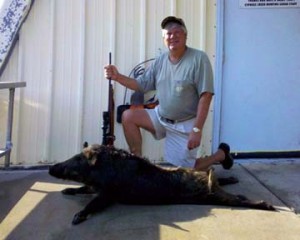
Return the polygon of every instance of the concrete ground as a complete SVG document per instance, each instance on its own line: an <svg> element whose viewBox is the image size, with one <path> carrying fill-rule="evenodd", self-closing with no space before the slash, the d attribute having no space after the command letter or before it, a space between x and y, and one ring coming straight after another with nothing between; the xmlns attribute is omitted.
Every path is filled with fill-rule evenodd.
<svg viewBox="0 0 300 240"><path fill-rule="evenodd" d="M0 171L0 239L23 240L47 239L60 240L68 239L139 240L221 240L248 240L265 240L300 239L300 160L254 161L247 161L243 160L235 164L232 170L228 171L222 170L220 166L216 166L216 171L219 177L234 176L241 180L238 184L224 187L228 192L243 194L250 198L257 200L263 199L275 205L278 211L274 212L217 206L176 205L168 206L136 206L114 205L103 212L93 216L86 221L76 226L71 225L72 216L84 207L90 200L92 196L64 196L59 192L66 187L75 184L71 182L61 181L49 176L46 170L18 170L10 171L4 170Z"/></svg>

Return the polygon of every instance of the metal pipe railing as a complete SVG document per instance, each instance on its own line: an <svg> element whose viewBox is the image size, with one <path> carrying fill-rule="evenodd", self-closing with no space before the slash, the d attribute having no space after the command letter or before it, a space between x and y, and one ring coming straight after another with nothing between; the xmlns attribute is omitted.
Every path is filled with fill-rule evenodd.
<svg viewBox="0 0 300 240"><path fill-rule="evenodd" d="M26 86L26 82L0 82L0 90L3 89L9 89L9 100L8 111L7 124L6 141L6 145L4 149L0 149L0 157L6 156L5 157L5 168L8 168L10 164L10 155L12 148L12 136L13 120L14 102L15 88L19 88L24 87Z"/></svg>

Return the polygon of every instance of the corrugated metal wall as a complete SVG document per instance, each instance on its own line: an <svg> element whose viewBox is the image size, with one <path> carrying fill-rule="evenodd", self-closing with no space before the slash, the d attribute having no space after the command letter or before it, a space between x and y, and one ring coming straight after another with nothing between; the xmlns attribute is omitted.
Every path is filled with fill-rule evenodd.
<svg viewBox="0 0 300 240"><path fill-rule="evenodd" d="M128 74L136 64L159 55L164 49L160 28L160 23L163 18L169 15L181 16L185 21L189 32L188 41L189 46L205 50L214 64L215 30L215 1L199 0L83 0L36 0L28 18L21 29L20 38L6 69L0 81L27 81L27 88L16 90L16 100L14 118L12 164L33 164L60 161L78 152L82 147L83 142L98 143L102 142L102 112L107 109L108 82L103 78L103 66L108 63L108 53L112 51L112 61L122 73ZM158 142L152 139L150 134L144 132L144 154L151 159L161 159L162 153L163 141ZM1 90L0 95L0 144L4 146L7 107L8 101L8 92ZM212 117L211 111L205 131L202 153L210 154ZM116 123L115 131L116 137L115 146L127 149L127 147L120 124ZM125 88L115 84L115 102L116 106L123 103Z"/></svg>

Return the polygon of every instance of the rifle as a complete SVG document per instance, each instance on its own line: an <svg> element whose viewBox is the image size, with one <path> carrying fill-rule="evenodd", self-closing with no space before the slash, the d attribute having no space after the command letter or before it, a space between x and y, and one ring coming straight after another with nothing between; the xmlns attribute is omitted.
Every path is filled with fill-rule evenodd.
<svg viewBox="0 0 300 240"><path fill-rule="evenodd" d="M113 146L115 138L114 131L114 103L113 94L114 94L113 90L113 86L111 82L111 78L110 77L109 81L108 98L109 96L108 105L108 111L104 111L103 114L103 124L102 128L103 132L102 145L108 145ZM111 51L109 54L109 64L111 64Z"/></svg>

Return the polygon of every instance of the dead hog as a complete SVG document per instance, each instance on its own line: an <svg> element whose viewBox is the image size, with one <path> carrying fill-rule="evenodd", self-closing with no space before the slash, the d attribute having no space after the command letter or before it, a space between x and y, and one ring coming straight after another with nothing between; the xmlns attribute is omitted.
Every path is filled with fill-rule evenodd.
<svg viewBox="0 0 300 240"><path fill-rule="evenodd" d="M221 189L212 171L205 172L195 171L191 169L180 168L168 169L152 164L148 160L133 155L123 150L119 150L113 147L109 147L100 145L93 145L84 149L83 152L76 155L64 162L56 164L50 167L49 174L55 177L63 179L76 181L84 184L84 186L79 188L66 188L62 193L72 195L77 194L96 193L97 195L83 210L78 212L74 217L72 223L78 224L86 220L88 215L102 210L114 203L133 204L147 204L151 205L164 204L196 204L219 205L243 207L267 210L275 210L273 206L263 201L252 201L242 196L238 196L227 193Z"/></svg>

